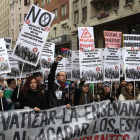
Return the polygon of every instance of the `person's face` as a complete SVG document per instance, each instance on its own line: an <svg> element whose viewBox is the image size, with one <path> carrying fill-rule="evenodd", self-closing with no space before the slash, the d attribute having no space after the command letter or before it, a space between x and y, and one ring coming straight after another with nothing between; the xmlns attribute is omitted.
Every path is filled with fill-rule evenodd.
<svg viewBox="0 0 140 140"><path fill-rule="evenodd" d="M42 78L41 79L41 75L37 75L36 77L37 81L41 82Z"/></svg>
<svg viewBox="0 0 140 140"><path fill-rule="evenodd" d="M102 89L102 83L98 83L98 89Z"/></svg>
<svg viewBox="0 0 140 140"><path fill-rule="evenodd" d="M82 87L83 92L87 93L89 90L89 85L88 84L84 84Z"/></svg>
<svg viewBox="0 0 140 140"><path fill-rule="evenodd" d="M16 81L15 80L10 83L12 84L9 84L9 88L10 87L13 89L17 88L16 87Z"/></svg>
<svg viewBox="0 0 140 140"><path fill-rule="evenodd" d="M30 83L30 89L36 89L37 87L37 83L36 79L32 79Z"/></svg>
<svg viewBox="0 0 140 140"><path fill-rule="evenodd" d="M66 80L66 73L64 72L59 72L59 76L57 76L57 80L61 81L59 82L64 82L65 84Z"/></svg>
<svg viewBox="0 0 140 140"><path fill-rule="evenodd" d="M109 86L105 86L104 89L104 93L109 93L110 91L110 87Z"/></svg>
<svg viewBox="0 0 140 140"><path fill-rule="evenodd" d="M126 83L128 83L124 80L122 80L121 83L122 86L126 86Z"/></svg>
<svg viewBox="0 0 140 140"><path fill-rule="evenodd" d="M128 92L132 92L133 88L133 85L129 83L128 85L127 83L127 87L126 87Z"/></svg>

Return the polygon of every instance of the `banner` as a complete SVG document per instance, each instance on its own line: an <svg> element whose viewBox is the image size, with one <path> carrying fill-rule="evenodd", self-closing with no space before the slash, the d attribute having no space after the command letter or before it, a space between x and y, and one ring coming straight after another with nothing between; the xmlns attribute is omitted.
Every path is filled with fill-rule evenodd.
<svg viewBox="0 0 140 140"><path fill-rule="evenodd" d="M7 52L5 43L4 39L0 39L0 74L7 73L11 72L11 70L10 66Z"/></svg>
<svg viewBox="0 0 140 140"><path fill-rule="evenodd" d="M128 34L123 34L123 37L124 47L140 47L140 35Z"/></svg>
<svg viewBox="0 0 140 140"><path fill-rule="evenodd" d="M125 80L128 81L139 81L140 79L140 51L139 47L125 47L123 50L124 61L125 71Z"/></svg>
<svg viewBox="0 0 140 140"><path fill-rule="evenodd" d="M5 140L63 140L138 140L140 129L139 125L140 115L140 101L119 101L113 102L113 107L110 102L111 101L105 100L107 101L97 102L80 106L76 106L68 109L64 106L54 108L46 110L42 110L37 113L32 110L16 110L1 112L0 117L0 139Z"/></svg>
<svg viewBox="0 0 140 140"><path fill-rule="evenodd" d="M72 72L71 74L72 78L71 76L71 81L79 81L80 79L80 71L79 58L79 51L73 51L72 49L72 63L71 61L72 66L71 64L72 68L71 66Z"/></svg>
<svg viewBox="0 0 140 140"><path fill-rule="evenodd" d="M120 48L121 46L121 42L122 32L112 31L104 31L105 45L107 48L112 47L116 47Z"/></svg>
<svg viewBox="0 0 140 140"><path fill-rule="evenodd" d="M6 44L6 48L8 50L6 51L11 50L11 45L12 39L10 38L5 37L4 40Z"/></svg>
<svg viewBox="0 0 140 140"><path fill-rule="evenodd" d="M105 47L104 58L104 81L119 81L120 79L120 52L121 54L120 48L114 47L108 47L110 48Z"/></svg>
<svg viewBox="0 0 140 140"><path fill-rule="evenodd" d="M80 77L84 77L87 83L94 83L103 82L103 50L101 49L96 49L92 51L90 50L85 50L81 52L82 51L79 51L80 55L79 54L80 60Z"/></svg>
<svg viewBox="0 0 140 140"><path fill-rule="evenodd" d="M48 28L51 23L53 19L54 15L47 11L38 7L39 6L32 5L26 17L26 21L24 23L15 47L13 54L13 58L29 64L32 65L37 66L39 60L48 35L49 33L49 28Z"/></svg>

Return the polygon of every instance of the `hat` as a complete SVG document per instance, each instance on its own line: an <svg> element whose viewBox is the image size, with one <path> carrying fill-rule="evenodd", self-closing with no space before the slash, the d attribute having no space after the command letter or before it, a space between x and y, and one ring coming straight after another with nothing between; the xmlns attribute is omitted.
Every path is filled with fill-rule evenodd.
<svg viewBox="0 0 140 140"><path fill-rule="evenodd" d="M33 73L33 76L44 75L40 72L35 72L37 73Z"/></svg>
<svg viewBox="0 0 140 140"><path fill-rule="evenodd" d="M107 82L107 81L103 83L102 87L108 86L111 87L111 86L110 82Z"/></svg>
<svg viewBox="0 0 140 140"><path fill-rule="evenodd" d="M127 85L128 84L132 84L134 87L134 82L132 81L127 81L126 87Z"/></svg>

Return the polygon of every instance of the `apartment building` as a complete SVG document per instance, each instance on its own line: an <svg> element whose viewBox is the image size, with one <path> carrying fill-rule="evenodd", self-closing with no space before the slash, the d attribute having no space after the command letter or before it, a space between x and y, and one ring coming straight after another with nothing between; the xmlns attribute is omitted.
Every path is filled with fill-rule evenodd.
<svg viewBox="0 0 140 140"><path fill-rule="evenodd" d="M10 27L10 31L12 40L12 47L16 46L15 45L21 30L24 20L29 10L31 5L34 3L34 0L10 0L10 15L9 13L11 25Z"/></svg>
<svg viewBox="0 0 140 140"><path fill-rule="evenodd" d="M71 31L70 24L70 19L69 10L70 12L69 6L70 8L69 1L71 0L34 0L34 4L50 12L55 14L55 17L52 23L50 28L50 32L47 39L50 43L51 42L55 43L55 48L56 46L55 53L57 54L61 54L61 48L70 48L71 50L71 42L70 29Z"/></svg>
<svg viewBox="0 0 140 140"><path fill-rule="evenodd" d="M104 30L117 31L122 31L123 34L140 34L140 1L138 0L72 0L70 1L71 9L71 35L71 39L72 49L75 50L79 48L78 43L79 45L78 38L78 27L94 27L95 47L97 47L101 48L105 46L104 41L103 32Z"/></svg>
<svg viewBox="0 0 140 140"><path fill-rule="evenodd" d="M9 21L10 15L10 7L9 6L10 0L0 0L0 38L7 37L11 37L10 28L11 27L10 24L10 19Z"/></svg>

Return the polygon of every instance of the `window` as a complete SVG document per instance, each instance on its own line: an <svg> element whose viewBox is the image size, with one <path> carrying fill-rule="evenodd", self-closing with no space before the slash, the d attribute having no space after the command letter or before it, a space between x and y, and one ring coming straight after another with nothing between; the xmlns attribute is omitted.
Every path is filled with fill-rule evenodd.
<svg viewBox="0 0 140 140"><path fill-rule="evenodd" d="M21 0L19 0L19 7L21 7Z"/></svg>
<svg viewBox="0 0 140 140"><path fill-rule="evenodd" d="M66 24L65 24L63 25L62 26L62 35L66 35L66 29L65 28Z"/></svg>
<svg viewBox="0 0 140 140"><path fill-rule="evenodd" d="M105 12L110 10L111 8L110 3L108 3L104 5L104 10Z"/></svg>
<svg viewBox="0 0 140 140"><path fill-rule="evenodd" d="M54 20L56 20L58 16L58 9L54 9L56 10L53 10L53 12L55 15Z"/></svg>
<svg viewBox="0 0 140 140"><path fill-rule="evenodd" d="M126 0L126 5L129 3L134 3L134 0Z"/></svg>
<svg viewBox="0 0 140 140"><path fill-rule="evenodd" d="M119 7L119 0L115 0L114 4L114 8Z"/></svg>
<svg viewBox="0 0 140 140"><path fill-rule="evenodd" d="M21 23L21 14L19 14L19 19Z"/></svg>
<svg viewBox="0 0 140 140"><path fill-rule="evenodd" d="M82 9L82 20L86 20L87 18L87 7L83 8Z"/></svg>
<svg viewBox="0 0 140 140"><path fill-rule="evenodd" d="M140 23L136 24L130 25L130 34L140 34Z"/></svg>
<svg viewBox="0 0 140 140"><path fill-rule="evenodd" d="M12 19L12 28L14 28L14 19Z"/></svg>
<svg viewBox="0 0 140 140"><path fill-rule="evenodd" d="M58 36L57 35L57 30L55 26L54 31L54 37Z"/></svg>
<svg viewBox="0 0 140 140"><path fill-rule="evenodd" d="M39 2L36 2L35 5L38 6L39 6Z"/></svg>
<svg viewBox="0 0 140 140"><path fill-rule="evenodd" d="M67 15L67 4L66 4L62 6L61 11L62 9L61 13L62 17L66 15Z"/></svg>
<svg viewBox="0 0 140 140"><path fill-rule="evenodd" d="M41 6L44 7L45 5L45 0L41 0Z"/></svg>
<svg viewBox="0 0 140 140"><path fill-rule="evenodd" d="M75 12L74 13L74 23L78 23L79 17L79 12L77 11Z"/></svg>
<svg viewBox="0 0 140 140"><path fill-rule="evenodd" d="M12 14L14 11L14 4L13 2L12 9Z"/></svg>
<svg viewBox="0 0 140 140"><path fill-rule="evenodd" d="M47 0L47 4L49 4L51 1L52 0Z"/></svg>

